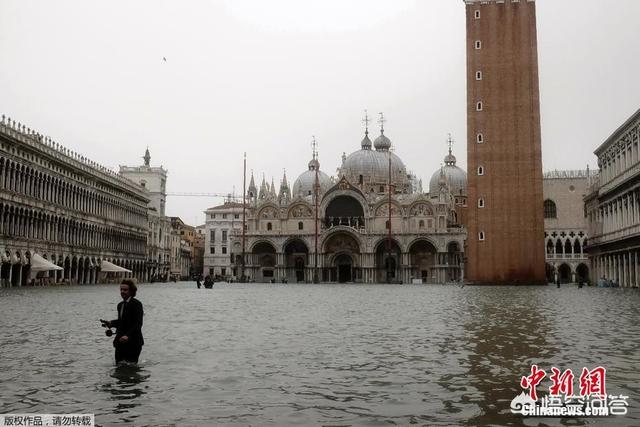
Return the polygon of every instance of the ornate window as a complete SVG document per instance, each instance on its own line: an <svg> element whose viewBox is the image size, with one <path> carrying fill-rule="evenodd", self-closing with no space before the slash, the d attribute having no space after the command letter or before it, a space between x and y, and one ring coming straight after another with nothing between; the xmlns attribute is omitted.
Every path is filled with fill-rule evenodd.
<svg viewBox="0 0 640 427"><path fill-rule="evenodd" d="M298 223L298 230L303 230L303 222L301 221L299 222Z"/></svg>
<svg viewBox="0 0 640 427"><path fill-rule="evenodd" d="M549 199L548 199L544 201L544 218L557 218L557 210L555 202Z"/></svg>
<svg viewBox="0 0 640 427"><path fill-rule="evenodd" d="M273 223L269 222L267 224L267 230L270 231L272 230L272 224Z"/></svg>

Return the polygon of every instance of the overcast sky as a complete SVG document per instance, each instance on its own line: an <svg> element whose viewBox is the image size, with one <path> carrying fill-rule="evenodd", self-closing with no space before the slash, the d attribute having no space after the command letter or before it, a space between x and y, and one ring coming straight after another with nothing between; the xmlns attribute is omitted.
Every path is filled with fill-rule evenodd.
<svg viewBox="0 0 640 427"><path fill-rule="evenodd" d="M244 151L258 182L264 174L278 185L285 168L291 184L308 166L313 134L317 138L321 169L333 176L344 152L357 151L364 132L362 120L366 108L375 120L381 111L386 115L385 132L409 170L414 171L426 184L445 156L447 133L451 133L459 166L466 169L465 10L463 0L344 0L70 1L0 0L0 112L90 158L116 170L119 165L140 165L146 146L150 148L152 165L168 169L168 192L242 193L242 156ZM543 169L580 169L597 164L593 151L640 106L640 0L537 0ZM168 197L167 214L181 216L186 223L203 223L205 208L221 203L220 199ZM378 133L378 123L371 124L372 140Z"/></svg>

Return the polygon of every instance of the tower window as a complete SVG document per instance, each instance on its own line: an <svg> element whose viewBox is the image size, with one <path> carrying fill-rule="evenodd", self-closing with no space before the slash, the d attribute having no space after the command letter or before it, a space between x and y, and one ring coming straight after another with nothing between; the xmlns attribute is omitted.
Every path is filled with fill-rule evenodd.
<svg viewBox="0 0 640 427"><path fill-rule="evenodd" d="M475 10L475 11L474 15L475 19L480 19L480 10Z"/></svg>
<svg viewBox="0 0 640 427"><path fill-rule="evenodd" d="M477 71L476 74L476 80L482 80L482 71Z"/></svg>
<svg viewBox="0 0 640 427"><path fill-rule="evenodd" d="M298 222L298 230L303 230L303 222Z"/></svg>
<svg viewBox="0 0 640 427"><path fill-rule="evenodd" d="M484 142L483 135L482 133L478 133L476 137L477 144L478 143L482 143Z"/></svg>
<svg viewBox="0 0 640 427"><path fill-rule="evenodd" d="M478 201L478 206L479 208L483 208L485 207L485 203L483 198L479 198Z"/></svg>
<svg viewBox="0 0 640 427"><path fill-rule="evenodd" d="M480 231L478 234L478 240L480 241L484 241L485 239L485 235L484 231Z"/></svg>
<svg viewBox="0 0 640 427"><path fill-rule="evenodd" d="M483 105L482 101L478 101L476 105L476 111L482 111L483 109Z"/></svg>
<svg viewBox="0 0 640 427"><path fill-rule="evenodd" d="M484 175L484 170L483 166L479 166L477 169L477 173L479 177L480 176Z"/></svg>
<svg viewBox="0 0 640 427"><path fill-rule="evenodd" d="M477 50L481 49L481 42L480 40L476 40L475 43L475 49Z"/></svg>

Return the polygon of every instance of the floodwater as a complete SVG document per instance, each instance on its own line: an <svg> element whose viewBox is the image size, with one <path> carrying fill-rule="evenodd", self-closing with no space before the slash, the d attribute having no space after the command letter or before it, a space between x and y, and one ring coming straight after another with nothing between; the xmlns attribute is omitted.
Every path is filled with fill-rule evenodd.
<svg viewBox="0 0 640 427"><path fill-rule="evenodd" d="M197 289L195 283L140 284L138 297L144 304L144 346L139 367L114 367L112 343L97 320L116 317L116 305L120 298L117 285L0 289L0 413L95 413L96 425L173 426L275 426L298 425L355 426L419 425L433 426L546 425L592 425L623 426L640 425L640 291L632 289L529 287L516 288L425 285L366 285L218 284L212 289ZM510 401L522 391L519 382L534 363L549 373L552 366L574 370L576 390L581 369L605 366L607 393L629 395L629 414L604 418L526 418L510 413ZM547 377L537 389L545 393L551 383Z"/></svg>

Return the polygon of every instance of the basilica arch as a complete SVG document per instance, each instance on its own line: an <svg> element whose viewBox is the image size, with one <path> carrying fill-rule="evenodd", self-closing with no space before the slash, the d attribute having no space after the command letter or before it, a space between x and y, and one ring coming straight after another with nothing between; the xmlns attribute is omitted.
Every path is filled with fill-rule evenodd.
<svg viewBox="0 0 640 427"><path fill-rule="evenodd" d="M277 259L276 247L271 243L267 241L260 241L253 245L251 249L251 260L249 264L252 266L254 280L260 282L268 282L276 279L275 274Z"/></svg>
<svg viewBox="0 0 640 427"><path fill-rule="evenodd" d="M364 228L365 222L365 212L362 201L355 197L356 193L350 192L353 194L345 194L337 195L328 201L324 210L324 228L330 228L340 226L349 226L357 229Z"/></svg>
<svg viewBox="0 0 640 427"><path fill-rule="evenodd" d="M378 283L392 283L401 280L402 252L399 244L396 240L386 237L379 240L375 248L375 281Z"/></svg>
<svg viewBox="0 0 640 427"><path fill-rule="evenodd" d="M283 250L285 261L285 276L287 281L298 282L310 281L313 278L309 277L311 272L309 268L309 249L304 241L299 238L292 238L284 244Z"/></svg>
<svg viewBox="0 0 640 427"><path fill-rule="evenodd" d="M438 254L435 246L429 239L417 239L410 245L408 250L409 254L411 269L411 274L414 279L421 279L423 283L435 283L443 281L436 267Z"/></svg>
<svg viewBox="0 0 640 427"><path fill-rule="evenodd" d="M340 230L327 237L323 243L323 260L322 279L323 281L344 283L358 281L362 279L361 263L361 245L358 238L353 234L345 230Z"/></svg>

